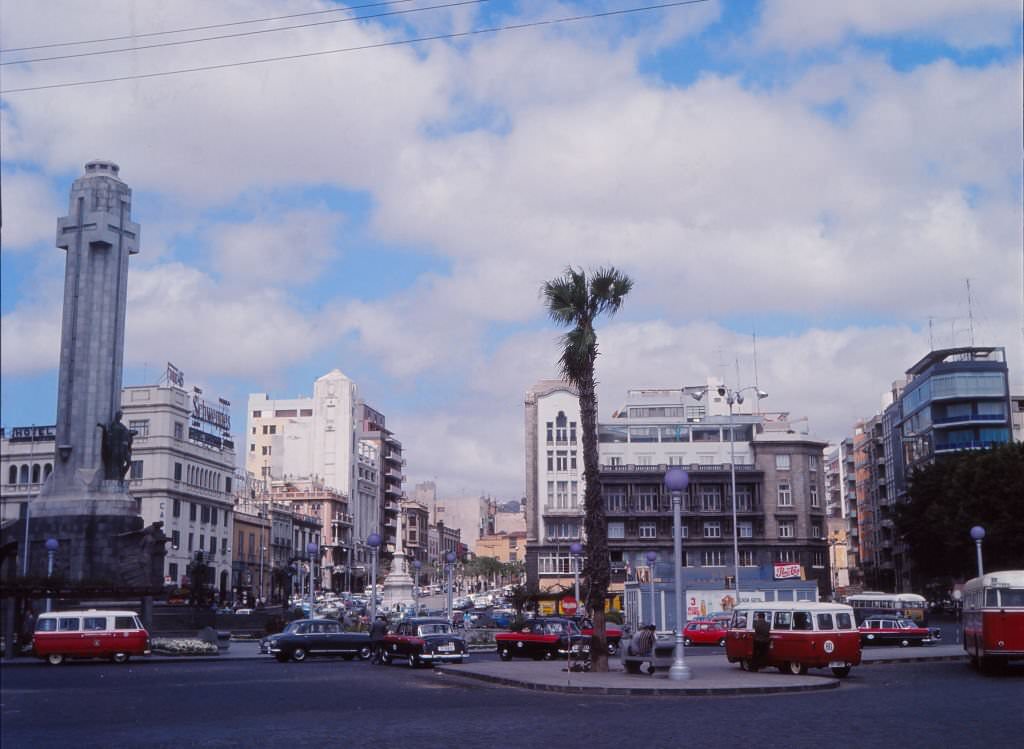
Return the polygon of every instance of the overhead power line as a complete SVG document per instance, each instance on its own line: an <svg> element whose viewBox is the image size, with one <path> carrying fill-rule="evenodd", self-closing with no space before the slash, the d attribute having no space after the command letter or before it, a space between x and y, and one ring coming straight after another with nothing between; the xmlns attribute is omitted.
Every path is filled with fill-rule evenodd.
<svg viewBox="0 0 1024 749"><path fill-rule="evenodd" d="M179 40L105 50L101 50L7 61L0 62L0 66L55 61L169 47L272 33L386 17L489 2L489 0L455 0L444 4L400 10L394 10L360 16L327 20L267 29L262 29L211 36L194 39Z"/></svg>
<svg viewBox="0 0 1024 749"><path fill-rule="evenodd" d="M340 48L226 63L201 66L149 73L136 74L89 80L63 82L0 90L0 94L8 94L93 85L134 80L140 80L277 62L406 45L432 41L465 38L478 35L562 24L600 18L620 16L704 3L709 0L678 0L674 2L667 2L607 11L489 27L460 32L454 32Z"/></svg>
<svg viewBox="0 0 1024 749"><path fill-rule="evenodd" d="M136 33L125 35L74 41L47 43L21 47L0 49L0 54L24 51L82 45L151 37L196 31L202 31L228 27L290 19L291 18L346 12L368 8L409 3L415 0L389 0L385 2L377 2L323 10L309 11L277 16L196 26L170 30Z"/></svg>

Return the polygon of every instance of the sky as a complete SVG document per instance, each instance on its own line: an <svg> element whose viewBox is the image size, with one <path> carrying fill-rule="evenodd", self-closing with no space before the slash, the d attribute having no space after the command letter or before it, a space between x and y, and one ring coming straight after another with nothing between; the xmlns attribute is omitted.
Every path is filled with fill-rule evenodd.
<svg viewBox="0 0 1024 749"><path fill-rule="evenodd" d="M205 391L231 400L236 432L244 429L247 394L309 395L315 377L339 367L403 442L408 486L433 479L442 495L490 494L506 500L524 494L523 395L535 381L556 376L560 330L547 319L538 289L568 267L615 266L636 283L619 315L598 323L600 418L622 405L627 387L701 385L708 375L769 391L762 407L806 418L812 435L836 442L880 408L882 395L931 349L976 344L1006 347L1014 393L1024 393L1024 244L1022 236L1022 21L1020 0L862 0L846 2L708 0L637 11L653 0L353 2L357 10L325 0L51 0L45 4L0 0L0 133L3 223L0 262L0 419L5 427L54 423L64 254L55 247L55 220L66 213L69 187L92 158L112 159L133 191L133 219L141 224L141 252L130 260L124 384L156 383L169 360Z"/></svg>

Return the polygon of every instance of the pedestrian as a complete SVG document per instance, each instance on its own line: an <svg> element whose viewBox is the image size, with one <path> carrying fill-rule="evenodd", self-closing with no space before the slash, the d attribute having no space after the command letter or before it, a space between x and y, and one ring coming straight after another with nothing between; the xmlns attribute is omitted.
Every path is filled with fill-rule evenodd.
<svg viewBox="0 0 1024 749"><path fill-rule="evenodd" d="M754 670L760 669L766 665L770 646L770 627L763 612L758 612L755 616L753 642L753 662Z"/></svg>
<svg viewBox="0 0 1024 749"><path fill-rule="evenodd" d="M649 624L641 628L631 640L628 650L630 655L641 656L646 656L651 654L655 643L656 637L655 632L656 628L654 624Z"/></svg>
<svg viewBox="0 0 1024 749"><path fill-rule="evenodd" d="M370 635L371 647L373 651L373 663L378 665L383 663L383 657L384 639L388 632L387 617L383 614L378 614L370 629Z"/></svg>
<svg viewBox="0 0 1024 749"><path fill-rule="evenodd" d="M34 634L36 620L36 616L32 605L29 603L22 617L22 622L20 644L23 650L27 649L31 645Z"/></svg>

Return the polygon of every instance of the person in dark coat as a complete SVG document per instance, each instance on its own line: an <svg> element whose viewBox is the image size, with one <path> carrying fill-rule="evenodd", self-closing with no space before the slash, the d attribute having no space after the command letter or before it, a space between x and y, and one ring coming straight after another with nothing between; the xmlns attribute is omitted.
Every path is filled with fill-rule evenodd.
<svg viewBox="0 0 1024 749"><path fill-rule="evenodd" d="M388 632L387 616L379 613L370 628L370 635L371 647L373 651L373 663L378 664L383 663L383 641Z"/></svg>
<svg viewBox="0 0 1024 749"><path fill-rule="evenodd" d="M756 616L753 628L753 664L756 669L763 668L767 661L770 644L770 625L766 620L763 612L759 612Z"/></svg>
<svg viewBox="0 0 1024 749"><path fill-rule="evenodd" d="M629 655L646 656L651 654L654 646L656 637L655 632L656 629L654 624L650 624L641 628L632 639L629 646Z"/></svg>

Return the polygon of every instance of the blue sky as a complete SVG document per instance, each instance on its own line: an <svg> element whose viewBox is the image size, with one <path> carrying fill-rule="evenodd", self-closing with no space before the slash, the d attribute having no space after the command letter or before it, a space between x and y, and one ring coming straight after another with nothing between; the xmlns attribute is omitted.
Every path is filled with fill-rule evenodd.
<svg viewBox="0 0 1024 749"><path fill-rule="evenodd" d="M536 290L567 265L616 265L637 282L621 314L601 326L601 414L617 408L627 387L700 383L709 374L750 385L756 331L758 377L776 409L807 416L813 433L834 441L879 408L881 394L929 349L968 342L967 278L971 281L976 342L1007 347L1015 389L1022 392L1021 13L1017 0L908 0L901 2L709 2L447 40L99 85L4 93L2 100L3 247L0 256L0 417L5 426L54 422L63 257L52 238L71 183L91 158L113 159L134 191L133 216L142 226L141 253L131 261L125 383L153 381L169 359L193 382L232 400L240 427L247 393L305 394L319 375L337 366L356 381L363 396L386 415L406 447L409 482L436 478L443 492L482 491L510 498L522 493L522 398L533 381L554 375L559 332L544 317ZM64 61L16 63L52 49L2 54L3 90L283 56L639 7L633 0L561 2L493 0L376 19ZM126 34L124 41L60 48L63 53L154 43L149 32L327 9L329 2L104 0L87 6L69 0L44 4L0 2L1 48ZM329 18L323 14L217 30L269 28ZM417 0L391 5L395 11L443 4Z"/></svg>

